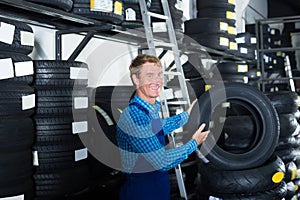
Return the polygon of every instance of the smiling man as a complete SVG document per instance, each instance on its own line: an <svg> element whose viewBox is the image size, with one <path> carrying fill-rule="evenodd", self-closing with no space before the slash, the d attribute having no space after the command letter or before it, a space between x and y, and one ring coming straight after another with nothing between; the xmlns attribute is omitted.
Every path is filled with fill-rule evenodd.
<svg viewBox="0 0 300 200"><path fill-rule="evenodd" d="M136 92L128 107L124 109L119 119L117 126L117 140L121 155L123 170L126 175L126 179L120 191L120 200L170 200L170 186L168 176L168 171L182 162L205 140L209 131L202 132L205 126L203 123L192 137L192 139L182 146L170 149L166 149L165 135L169 134L176 129L182 127L188 120L190 112L196 101L194 101L188 111L179 114L165 119L159 118L160 107L160 103L157 99L163 86L163 74L161 62L157 57L144 54L137 56L132 62L129 68L132 82L136 88Z"/></svg>

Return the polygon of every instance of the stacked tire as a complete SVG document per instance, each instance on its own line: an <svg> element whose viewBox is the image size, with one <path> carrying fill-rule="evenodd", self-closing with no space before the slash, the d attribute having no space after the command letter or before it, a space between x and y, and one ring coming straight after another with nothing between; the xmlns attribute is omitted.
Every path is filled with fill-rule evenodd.
<svg viewBox="0 0 300 200"><path fill-rule="evenodd" d="M267 96L257 89L244 83L231 82L214 86L198 98L199 107L193 109L190 116L193 120L188 122L185 128L192 132L202 123L209 125L210 133L205 142L201 145L200 149L210 162L208 163L200 162L198 166L199 174L199 178L196 190L198 199L203 200L214 199L223 199L227 200L232 199L276 199L280 200L287 194L287 186L283 179L285 175L285 165L281 158L275 154L275 149L278 143L279 133L279 122L278 115L275 108ZM225 96L220 95L225 91Z"/></svg>
<svg viewBox="0 0 300 200"><path fill-rule="evenodd" d="M285 164L286 170L285 182L287 183L288 187L287 194L284 199L291 199L299 197L299 191L295 189L297 189L299 185L299 180L300 176L297 172L300 166L300 153L299 149L300 145L300 140L299 136L300 126L296 117L297 112L299 103L298 96L296 92L286 91L277 91L272 92L265 92L266 96L270 99L277 111L279 116L280 126L280 132L279 141L277 146L275 150L275 154L281 158Z"/></svg>
<svg viewBox="0 0 300 200"><path fill-rule="evenodd" d="M179 2L181 1L173 0L168 0L170 12L172 18L173 26L176 32L178 33L182 33L183 31L183 13L182 6L178 5L178 1ZM160 0L151 0L151 5L149 11L154 12L152 13L164 14L162 5ZM154 24L152 23L159 22L165 22L165 20L162 21L162 20L155 18L151 17L152 25Z"/></svg>
<svg viewBox="0 0 300 200"><path fill-rule="evenodd" d="M32 149L34 141L34 126L32 117L35 110L35 92L32 86L33 74L34 73L32 59L27 55L32 52L34 43L34 37L32 29L28 24L0 18L0 32L6 34L1 34L0 39L0 102L0 153L0 169L1 173L0 180L0 199L5 198L17 198L29 200L34 198L34 185L33 176L34 170L33 166Z"/></svg>
<svg viewBox="0 0 300 200"><path fill-rule="evenodd" d="M257 81L258 80L260 79L261 75L260 70L256 69L256 65L252 65L244 62L224 61L222 62L216 63L214 74L220 74L224 82L239 82L248 84L258 88Z"/></svg>
<svg viewBox="0 0 300 200"><path fill-rule="evenodd" d="M67 12L71 10L73 6L73 0L53 0L49 1L45 0L25 0L28 1L45 6L61 10L66 11L67 11Z"/></svg>
<svg viewBox="0 0 300 200"><path fill-rule="evenodd" d="M123 0L124 6L124 21L122 22L122 26L124 27L131 28L135 28L142 27L143 25L142 17L140 7L139 0ZM151 4L151 1L147 1L146 3L149 8Z"/></svg>
<svg viewBox="0 0 300 200"><path fill-rule="evenodd" d="M188 20L184 22L185 28L185 34L190 37L196 41L201 45L211 48L235 54L237 53L237 45L235 41L236 33L237 35L235 24L236 24L235 7L235 2L231 0L221 0L215 1L201 0L197 0L197 18Z"/></svg>
<svg viewBox="0 0 300 200"><path fill-rule="evenodd" d="M102 2L100 1L80 0L73 0L74 4L73 3L73 8L71 12L75 14L91 18L115 24L120 24L123 22L124 18L124 10L123 1L121 0L111 0Z"/></svg>
<svg viewBox="0 0 300 200"><path fill-rule="evenodd" d="M120 114L125 107L127 107L130 100L134 93L135 88L132 86L99 86L95 88L89 88L90 104L88 113L89 129L89 139L86 140L90 151L89 162L91 176L91 180L95 183L94 189L104 195L109 199L118 199L119 190L121 186L124 175L121 171L115 170L118 168L116 165L112 166L103 162L101 155L110 155L112 152L114 162L121 162L118 148L109 149L113 146L117 146L116 135L116 125ZM117 153L113 151L117 149Z"/></svg>
<svg viewBox="0 0 300 200"><path fill-rule="evenodd" d="M87 113L88 105L87 82L88 68L87 64L79 61L40 60L34 60L35 73L34 86L37 95L36 100L37 105L34 120L36 131L36 139L34 145L34 162L35 170L34 174L36 199L52 199L65 198L83 190L88 187L89 175L87 160L88 153L80 138L80 134L87 134L88 130Z"/></svg>
<svg viewBox="0 0 300 200"><path fill-rule="evenodd" d="M240 56L248 59L252 61L252 63L255 63L257 58L256 45L256 39L255 35L248 32L243 32L245 33L238 33L236 37L236 42L238 46Z"/></svg>

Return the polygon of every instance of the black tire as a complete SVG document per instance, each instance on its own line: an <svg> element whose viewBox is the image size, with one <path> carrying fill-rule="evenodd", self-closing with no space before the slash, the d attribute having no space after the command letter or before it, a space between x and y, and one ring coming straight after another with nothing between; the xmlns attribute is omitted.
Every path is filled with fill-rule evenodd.
<svg viewBox="0 0 300 200"><path fill-rule="evenodd" d="M85 63L77 61L71 61L51 60L34 60L35 74L35 78L34 83L35 87L45 86L49 87L50 86L62 86L66 87L79 86L87 86L88 80L87 74L88 70L88 65Z"/></svg>
<svg viewBox="0 0 300 200"><path fill-rule="evenodd" d="M299 133L299 124L294 114L279 114L280 128L280 137L282 137L297 136Z"/></svg>
<svg viewBox="0 0 300 200"><path fill-rule="evenodd" d="M79 192L84 189L88 186L89 173L87 165L80 165L82 166L67 169L48 172L43 172L35 173L34 176L36 192L36 199L63 199L72 194Z"/></svg>
<svg viewBox="0 0 300 200"><path fill-rule="evenodd" d="M286 198L287 192L288 191L287 184L284 182L282 182L278 187L259 193L250 193L249 195L241 194L236 194L220 197L224 200L265 200L269 199L276 200L282 200L285 196Z"/></svg>
<svg viewBox="0 0 300 200"><path fill-rule="evenodd" d="M239 83L225 83L224 86L220 85L216 85L206 92L201 95L198 99L199 108L195 107L193 109L190 116L191 120L183 127L193 134L200 124L205 123L208 129L210 123L214 121L215 127L214 126L215 134L211 129L211 131L206 140L202 145L200 149L213 164L223 169L230 170L254 168L261 165L268 160L273 153L278 142L279 134L279 121L277 113L274 107L270 101L262 92L251 86ZM243 153L235 154L225 151L217 145L215 145L218 140L218 135L222 130L222 123L218 125L222 113L218 112L218 110L225 110L222 108L223 102L230 104L230 108L234 108L239 107L252 116L254 120L256 128L255 136L256 138L250 150ZM226 96L219 95L224 93L224 88L225 90ZM234 113L234 110L226 109L230 112ZM235 114L239 115L239 111ZM199 110L201 111L199 115Z"/></svg>
<svg viewBox="0 0 300 200"><path fill-rule="evenodd" d="M91 8L90 7L86 8L86 5L90 6L90 1L75 1L76 5L75 7L75 4L72 10L73 13L76 14L88 17L93 18L100 20L105 21L116 24L120 24L123 22L124 18L124 10L122 1L118 0L114 0L114 5L117 3L121 5L121 6L120 10L115 10L116 6L113 6L112 10L110 13L109 11L105 12L106 11L91 10Z"/></svg>
<svg viewBox="0 0 300 200"><path fill-rule="evenodd" d="M34 89L31 87L27 85L13 84L0 84L0 117L12 117L16 116L21 117L26 117L31 116L34 114L35 110L35 96Z"/></svg>
<svg viewBox="0 0 300 200"><path fill-rule="evenodd" d="M27 149L31 149L34 143L34 126L33 121L32 119L28 117L24 118L15 117L13 118L0 118L0 150L3 151L11 151L12 149L15 151L23 150Z"/></svg>
<svg viewBox="0 0 300 200"><path fill-rule="evenodd" d="M235 1L225 0L216 0L212 1L202 0L197 0L196 3L197 3L196 5L198 10L200 10L202 8L233 8L234 10L235 6Z"/></svg>
<svg viewBox="0 0 300 200"><path fill-rule="evenodd" d="M228 28L227 19L211 18L195 18L193 19L187 20L184 22L185 32L187 34L206 33L226 33L228 32Z"/></svg>
<svg viewBox="0 0 300 200"><path fill-rule="evenodd" d="M3 83L8 83L6 82L13 83L28 84L28 85L32 84L33 80L33 76L34 72L32 60L28 55L24 54L17 53L13 53L1 52L0 50L0 59L11 59L14 73L13 75L8 77L8 76L2 79L3 78L0 78L0 82ZM20 74L21 66L25 73ZM7 68L11 66L9 66L0 66L0 68ZM25 67L26 69L25 71L24 69Z"/></svg>
<svg viewBox="0 0 300 200"><path fill-rule="evenodd" d="M31 27L25 23L21 22L14 21L9 19L1 18L0 17L0 22L3 22L10 25L13 25L15 29L13 33L11 34L14 34L12 44L11 41L0 42L0 47L1 51L8 52L21 53L25 54L29 54L32 52L34 45L32 42L33 41L26 41L24 44L24 41L22 39L22 34L25 33L29 34L33 34L33 31Z"/></svg>
<svg viewBox="0 0 300 200"><path fill-rule="evenodd" d="M236 37L236 40L238 44L252 45L256 45L256 39L255 35L248 32L243 32L245 33L238 33Z"/></svg>
<svg viewBox="0 0 300 200"><path fill-rule="evenodd" d="M219 50L227 50L229 47L229 41L228 34L211 34L201 33L199 34L186 34L193 39L201 45L211 48Z"/></svg>
<svg viewBox="0 0 300 200"><path fill-rule="evenodd" d="M59 115L64 114L64 115L84 113L87 111L88 105L79 105L75 103L77 98L86 98L86 104L88 104L87 90L84 88L73 88L43 89L40 88L36 90L37 95L37 99L36 114L39 115L49 115L47 114L55 115Z"/></svg>
<svg viewBox="0 0 300 200"><path fill-rule="evenodd" d="M62 10L69 11L72 9L73 4L73 0L54 0L48 1L50 0L26 0L28 1L44 5L53 7L54 8L58 8Z"/></svg>
<svg viewBox="0 0 300 200"><path fill-rule="evenodd" d="M296 92L288 91L279 91L277 92L265 92L265 95L269 98L279 114L291 114L297 112L298 108L298 95Z"/></svg>
<svg viewBox="0 0 300 200"><path fill-rule="evenodd" d="M233 23L237 20L236 19L235 11L231 9L223 8L219 8L213 7L215 8L203 8L197 12L197 18L218 18L227 19L229 24L235 24Z"/></svg>
<svg viewBox="0 0 300 200"><path fill-rule="evenodd" d="M298 148L300 145L300 139L296 137L290 136L292 137L280 137L279 140L278 144L276 148L276 152L278 149L278 151L291 148Z"/></svg>
<svg viewBox="0 0 300 200"><path fill-rule="evenodd" d="M248 65L244 63L232 62L228 61L230 62L222 62L217 64L217 68L221 74L225 73L226 74L236 74L247 73L249 69L249 67Z"/></svg>
<svg viewBox="0 0 300 200"><path fill-rule="evenodd" d="M283 161L277 156L272 156L268 161L261 166L245 170L221 170L212 164L203 164L198 166L199 171L201 175L201 182L205 183L205 187L213 194L234 194L241 193L245 194L250 193L264 192L278 186L284 178L285 172L285 166Z"/></svg>
<svg viewBox="0 0 300 200"><path fill-rule="evenodd" d="M1 185L0 190L0 198L10 198L14 197L19 198L20 194L23 194L22 199L26 200L30 200L34 199L34 182L31 177L27 179L24 179L19 181L12 184L7 184Z"/></svg>

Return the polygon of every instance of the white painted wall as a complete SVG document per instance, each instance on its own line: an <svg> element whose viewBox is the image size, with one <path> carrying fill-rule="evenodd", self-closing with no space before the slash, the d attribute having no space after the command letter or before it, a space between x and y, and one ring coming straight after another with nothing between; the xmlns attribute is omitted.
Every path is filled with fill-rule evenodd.
<svg viewBox="0 0 300 200"><path fill-rule="evenodd" d="M129 72L128 68L131 61L137 54L137 48L134 46L102 39L93 38L86 46L77 58L76 61L81 61L87 63L89 67L89 76L88 87L96 87L102 85L132 85L131 81L129 77ZM55 30L51 29L48 29L36 26L32 26L35 37L35 46L34 51L29 55L36 60L43 60L41 59L50 60L55 59ZM69 34L62 37L62 60L67 60L74 50L82 40L84 36L76 34Z"/></svg>

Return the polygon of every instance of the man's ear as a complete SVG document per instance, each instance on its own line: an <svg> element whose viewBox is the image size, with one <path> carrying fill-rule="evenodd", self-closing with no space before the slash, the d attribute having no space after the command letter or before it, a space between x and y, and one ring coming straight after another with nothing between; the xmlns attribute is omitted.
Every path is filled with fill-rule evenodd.
<svg viewBox="0 0 300 200"><path fill-rule="evenodd" d="M134 85L138 86L139 84L139 80L137 76L135 75L137 74L133 74L132 77L132 78Z"/></svg>

